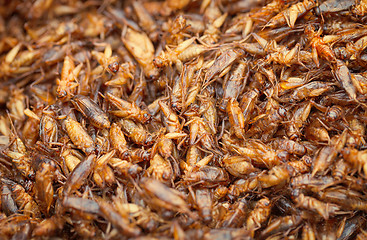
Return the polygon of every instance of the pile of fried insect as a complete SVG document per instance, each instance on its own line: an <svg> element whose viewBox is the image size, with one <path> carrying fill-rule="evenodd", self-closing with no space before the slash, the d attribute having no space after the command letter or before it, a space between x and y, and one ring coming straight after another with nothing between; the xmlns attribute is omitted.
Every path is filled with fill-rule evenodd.
<svg viewBox="0 0 367 240"><path fill-rule="evenodd" d="M366 239L367 181L366 125L367 121L367 51L367 0L331 0L234 0L98 1L37 0L33 1L4 1L0 7L0 201L0 239L34 239L52 237L63 239L285 239Z"/></svg>

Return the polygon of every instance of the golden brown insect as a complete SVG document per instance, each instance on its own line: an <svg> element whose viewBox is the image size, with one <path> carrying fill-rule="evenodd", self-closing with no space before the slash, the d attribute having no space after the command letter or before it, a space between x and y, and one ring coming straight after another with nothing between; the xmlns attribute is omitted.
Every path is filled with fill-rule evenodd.
<svg viewBox="0 0 367 240"><path fill-rule="evenodd" d="M78 235L85 238L91 238L95 237L98 231L93 222L92 219L97 218L98 215L100 215L99 208L98 204L95 201L83 198L68 197L64 198L63 205L64 208L71 210L71 217L73 225Z"/></svg>
<svg viewBox="0 0 367 240"><path fill-rule="evenodd" d="M162 182L168 182L174 179L174 174L172 166L169 160L162 158L158 153L154 155L150 161L150 166L147 170L146 173L153 178L158 180Z"/></svg>
<svg viewBox="0 0 367 240"><path fill-rule="evenodd" d="M264 237L272 235L274 235L279 232L287 231L291 229L295 228L302 222L302 218L300 216L296 215L291 215L293 216L289 216L281 217L277 218L271 221L267 227L262 231L261 236Z"/></svg>
<svg viewBox="0 0 367 240"><path fill-rule="evenodd" d="M302 174L309 173L311 169L312 163L312 158L307 155L306 155L301 158L301 159L293 161L288 162L287 164L293 168L293 169L296 173L297 174Z"/></svg>
<svg viewBox="0 0 367 240"><path fill-rule="evenodd" d="M170 107L166 104L164 102L160 101L159 104L165 120L164 123L166 126L167 132L172 133L177 133L181 132L181 124L178 117L176 113L174 113Z"/></svg>
<svg viewBox="0 0 367 240"><path fill-rule="evenodd" d="M118 98L113 95L109 93L107 93L107 98L112 105L119 109L120 110L110 110L109 112L119 117L122 117L128 119L133 119L140 122L144 124L145 123L149 122L151 120L151 116L147 111L143 110L142 110L133 102L134 103L129 103L129 102L122 99Z"/></svg>
<svg viewBox="0 0 367 240"><path fill-rule="evenodd" d="M225 197L226 195L227 197L228 192L228 188L225 186L219 186L216 188L215 189L213 193L213 196L214 200L218 201L219 200Z"/></svg>
<svg viewBox="0 0 367 240"><path fill-rule="evenodd" d="M102 66L103 70L103 71L107 71L112 74L116 74L119 70L119 58L116 56L112 56L112 49L110 44L107 44L105 48L105 49L104 53L100 52L94 51L91 52L92 56L95 57L99 64ZM94 69L93 72L98 72L99 70Z"/></svg>
<svg viewBox="0 0 367 240"><path fill-rule="evenodd" d="M208 91L204 91L203 93L204 94L199 96L200 105L199 110L199 114L201 113L202 118L206 121L208 125L211 130L212 134L214 134L217 132L216 127L218 124L218 115L216 107L216 100L213 95L213 94Z"/></svg>
<svg viewBox="0 0 367 240"><path fill-rule="evenodd" d="M194 185L199 184L199 185L209 187L227 183L229 179L229 176L227 172L223 169L218 167L210 166L205 166L198 168L194 169L190 172L188 172L183 176L183 180L186 184L190 185Z"/></svg>
<svg viewBox="0 0 367 240"><path fill-rule="evenodd" d="M183 169L187 168L187 166L195 166L197 162L201 159L202 155L200 150L199 149L196 145L191 145L188 149L186 155L185 163L184 165L182 160L181 165Z"/></svg>
<svg viewBox="0 0 367 240"><path fill-rule="evenodd" d="M272 18L266 25L266 27L270 27L274 28L280 26L281 26L287 23L291 28L293 28L297 19L303 16L306 12L310 10L316 6L316 2L312 0L305 0L297 3L284 10Z"/></svg>
<svg viewBox="0 0 367 240"><path fill-rule="evenodd" d="M57 86L57 97L63 101L67 101L71 99L74 95L76 91L76 89L79 85L77 81L77 78L80 72L83 65L82 63L75 67L74 62L69 56L66 56L64 60L63 69L62 67L61 74L61 78L56 80Z"/></svg>
<svg viewBox="0 0 367 240"><path fill-rule="evenodd" d="M138 175L139 173L143 171L143 170L139 165L117 158L111 158L109 161L109 165L113 168L120 174L127 177L130 176L134 177Z"/></svg>
<svg viewBox="0 0 367 240"><path fill-rule="evenodd" d="M15 199L14 199L18 206L20 211L21 211L26 215L31 216L35 218L39 218L41 217L41 213L39 208L37 204L34 200L31 195L29 195L23 187L19 184L14 184L11 189Z"/></svg>
<svg viewBox="0 0 367 240"><path fill-rule="evenodd" d="M246 217L246 212L248 203L245 198L240 198L239 200L234 203L230 206L229 211L227 211L222 220L220 225L225 228L237 228L243 225L245 221Z"/></svg>
<svg viewBox="0 0 367 240"><path fill-rule="evenodd" d="M155 50L153 45L148 36L144 33L137 32L130 28L127 28L126 33L122 36L122 40L125 46L128 50L134 57L139 64L140 64L143 69L145 76L149 78L156 78L158 75L158 71L153 63L154 55Z"/></svg>
<svg viewBox="0 0 367 240"><path fill-rule="evenodd" d="M206 73L204 79L205 82L209 82L215 75L219 74L233 64L233 62L241 57L244 53L241 49L233 49L231 48L224 51L217 57L213 63L209 68Z"/></svg>
<svg viewBox="0 0 367 240"><path fill-rule="evenodd" d="M298 190L294 190L292 193L292 198L295 203L302 208L309 209L307 210L313 211L321 215L324 219L328 219L330 215L331 216L335 214L340 210L339 206L335 204L325 203L318 200L312 197L306 196Z"/></svg>
<svg viewBox="0 0 367 240"><path fill-rule="evenodd" d="M315 28L311 25L307 25L305 28L305 33L308 38L309 38L310 44L312 48L312 56L313 60L317 66L318 67L320 66L319 62L318 57L319 56L329 62L334 62L336 61L336 57L332 49L325 42L320 36L321 32L321 28L317 33L314 32Z"/></svg>
<svg viewBox="0 0 367 240"><path fill-rule="evenodd" d="M34 178L35 173L33 168L31 165L32 160L31 159L28 155L27 153L24 145L18 137L17 139L18 143L22 144L21 145L20 150L19 148L14 151L7 149L4 150L4 154L10 158L11 158L13 163L20 173L24 176L28 178Z"/></svg>
<svg viewBox="0 0 367 240"><path fill-rule="evenodd" d="M342 159L339 159L335 164L334 169L333 167L332 175L336 180L340 180L344 178L350 170L350 166L347 163L347 162Z"/></svg>
<svg viewBox="0 0 367 240"><path fill-rule="evenodd" d="M107 29L105 27L105 21L107 19L96 11L94 12L88 12L85 17L81 23L84 29L83 34L86 37L95 37L99 36L103 37Z"/></svg>
<svg viewBox="0 0 367 240"><path fill-rule="evenodd" d="M282 10L284 6L285 2L277 0L273 0L260 8L251 9L249 16L251 19L254 25L260 25L267 23L271 18Z"/></svg>
<svg viewBox="0 0 367 240"><path fill-rule="evenodd" d="M262 172L264 173L259 174L258 179L259 182L263 188L267 188L275 186L281 186L289 181L293 173L293 169L288 165L287 164L283 164L281 165L275 166L266 173Z"/></svg>
<svg viewBox="0 0 367 240"><path fill-rule="evenodd" d="M245 119L238 102L234 99L233 98L229 100L227 104L227 112L231 126L231 132L232 132L239 138L244 138Z"/></svg>
<svg viewBox="0 0 367 240"><path fill-rule="evenodd" d="M3 61L1 65L0 64L1 74L0 76L10 76L15 72L18 70L13 66L12 67L11 62L13 62L20 50L23 44L19 43L12 47L12 48L6 55L3 59Z"/></svg>
<svg viewBox="0 0 367 240"><path fill-rule="evenodd" d="M336 182L334 178L328 175L319 177L314 177L313 177L310 173L297 176L292 178L290 183L291 187L296 188L294 187L301 188L319 188L331 186L336 184Z"/></svg>
<svg viewBox="0 0 367 240"><path fill-rule="evenodd" d="M259 91L256 89L251 89L243 94L242 97L242 101L241 99L240 106L244 117L244 121L246 125L249 121L251 117L251 115L255 106L255 104L259 95Z"/></svg>
<svg viewBox="0 0 367 240"><path fill-rule="evenodd" d="M114 122L111 126L110 133L110 138L111 144L113 147L113 148L117 150L117 152L122 159L126 159L128 158L130 154L128 150L127 143L124 136L123 132L122 132L120 127L115 123Z"/></svg>
<svg viewBox="0 0 367 240"><path fill-rule="evenodd" d="M43 162L40 167L40 168L36 173L36 181L35 185L36 193L36 198L37 202L41 208L41 211L47 215L48 215L53 201L54 201L54 189L52 185L55 178L54 173L56 169L53 165L45 162Z"/></svg>
<svg viewBox="0 0 367 240"><path fill-rule="evenodd" d="M278 109L274 109L269 113L257 119L249 130L247 131L245 136L250 137L260 137L261 140L266 141L270 139L275 133L277 131L278 127L281 122L286 116L286 111L283 107ZM258 135L260 134L261 136Z"/></svg>
<svg viewBox="0 0 367 240"><path fill-rule="evenodd" d="M300 131L304 123L307 119L310 113L311 109L312 106L310 102L306 102L301 104L300 105L296 110L295 110L289 123L287 126L287 134L291 140L294 140L300 137Z"/></svg>
<svg viewBox="0 0 367 240"><path fill-rule="evenodd" d="M213 201L213 197L212 193L210 189L201 189L199 188L195 190L195 203L199 211L199 214L201 218L202 218L204 223L210 223L212 220L212 213Z"/></svg>
<svg viewBox="0 0 367 240"><path fill-rule="evenodd" d="M296 44L292 49L288 50L288 48L284 46L277 46L275 42L275 46L271 48L274 48L271 53L266 56L266 60L264 60L268 63L276 62L276 63L288 66L295 64L303 65L302 60L302 59L297 57L300 51L300 44Z"/></svg>
<svg viewBox="0 0 367 240"><path fill-rule="evenodd" d="M58 137L59 132L58 131L58 126L57 122L55 118L55 113L52 111L43 110L42 116L39 123L39 134L43 142L51 145L58 142Z"/></svg>
<svg viewBox="0 0 367 240"><path fill-rule="evenodd" d="M109 128L110 126L110 122L107 115L99 106L99 105L94 102L88 97L81 95L77 95L73 97L72 102L76 109L81 112L84 116L90 120L91 124L98 128Z"/></svg>
<svg viewBox="0 0 367 240"><path fill-rule="evenodd" d="M10 123L8 119L4 116L0 116L0 132L2 135L10 137L11 136Z"/></svg>
<svg viewBox="0 0 367 240"><path fill-rule="evenodd" d="M256 204L254 209L250 212L248 217L246 221L246 228L252 231L254 231L259 228L260 228L263 223L268 219L272 206L271 202L268 198L264 198L259 200Z"/></svg>
<svg viewBox="0 0 367 240"><path fill-rule="evenodd" d="M147 178L142 178L140 181L140 187L145 190L143 195L147 198L146 202L151 206L176 211L188 214L191 214L186 201L184 199L181 193L174 189L168 187L164 184L155 179Z"/></svg>
<svg viewBox="0 0 367 240"><path fill-rule="evenodd" d="M202 167L208 165L213 159L214 154L210 154L200 159L196 157L201 156L201 155L198 151L197 153L198 148L193 146L192 146L187 154L186 158L186 162L182 161L180 164L181 168L186 171L189 172L193 171L194 169ZM195 159L197 160L195 163Z"/></svg>
<svg viewBox="0 0 367 240"><path fill-rule="evenodd" d="M142 3L138 2L133 2L132 5L139 21L139 24L145 32L149 34L150 38L154 40L155 39L157 38L155 31L156 31L158 27L152 16L149 13Z"/></svg>
<svg viewBox="0 0 367 240"><path fill-rule="evenodd" d="M306 154L306 148L300 143L296 142L292 140L286 139L277 139L271 142L275 149L281 149L285 150L291 154L296 154L294 155L302 156Z"/></svg>
<svg viewBox="0 0 367 240"><path fill-rule="evenodd" d="M202 40L206 43L209 44L213 44L217 43L220 38L220 35L221 33L219 29L224 23L228 15L227 13L222 14L222 15L215 19L210 23L210 22L206 24L206 28L201 39Z"/></svg>
<svg viewBox="0 0 367 240"><path fill-rule="evenodd" d="M140 148L134 148L136 149L131 149L131 151L129 151L130 158L131 162L136 163L142 162L145 161L150 161L152 157L152 150L150 149L145 150Z"/></svg>
<svg viewBox="0 0 367 240"><path fill-rule="evenodd" d="M333 162L335 159L337 155L343 148L346 142L347 135L347 131L344 131L341 135L332 139L332 143L331 146L327 146L321 149L320 150L315 157L313 161L313 166L312 175L314 176L316 173L325 171Z"/></svg>
<svg viewBox="0 0 367 240"><path fill-rule="evenodd" d="M291 99L297 101L308 98L312 97L316 97L321 95L325 93L326 92L331 91L333 88L334 83L317 81L313 81L311 82L306 84L300 87L296 88L292 94Z"/></svg>
<svg viewBox="0 0 367 240"><path fill-rule="evenodd" d="M326 115L326 120L333 122L338 120L344 117L344 111L341 107L337 105L333 105L327 110Z"/></svg>
<svg viewBox="0 0 367 240"><path fill-rule="evenodd" d="M26 145L33 145L38 140L39 134L39 125L40 119L38 115L40 115L41 109L44 107L40 106L39 107L34 109L34 111L32 111L28 108L24 110L24 114L29 117L28 118L25 122L22 133Z"/></svg>
<svg viewBox="0 0 367 240"><path fill-rule="evenodd" d="M343 156L343 159L350 163L353 167L359 171L362 169L365 174L367 173L367 152L366 150L358 151L357 149L351 148L343 148L341 152Z"/></svg>
<svg viewBox="0 0 367 240"><path fill-rule="evenodd" d="M24 111L26 108L26 98L23 92L23 90L19 89L13 89L10 96L9 101L7 101L6 105L8 110L9 110L11 118L15 121L15 124L18 121L24 121L25 117Z"/></svg>
<svg viewBox="0 0 367 240"><path fill-rule="evenodd" d="M110 186L116 182L115 176L112 170L107 164L113 156L115 154L115 150L113 150L99 157L96 161L94 166L93 179L97 186L101 187L102 188L106 186L106 185Z"/></svg>
<svg viewBox="0 0 367 240"><path fill-rule="evenodd" d="M151 145L154 143L154 139L153 135L146 131L141 125L137 125L137 124L130 120L128 120L122 119L120 122L122 130L131 140L137 144L146 146Z"/></svg>
<svg viewBox="0 0 367 240"><path fill-rule="evenodd" d="M353 83L350 72L348 68L344 62L340 60L336 60L336 63L334 67L333 68L333 73L336 79L347 93L351 99L356 100L357 95L356 88L353 84Z"/></svg>
<svg viewBox="0 0 367 240"><path fill-rule="evenodd" d="M185 125L189 125L190 133L189 138L190 136L190 141L188 142L192 145L197 143L198 142L206 149L210 150L214 150L216 146L214 140L214 138L211 132L211 130L207 123L204 120L204 119L197 116L193 116Z"/></svg>
<svg viewBox="0 0 367 240"><path fill-rule="evenodd" d="M322 142L326 142L326 143L330 141L330 136L328 131L318 120L314 121L316 120L312 121L310 125L307 126L305 130L305 136L309 141ZM309 118L314 120L313 116Z"/></svg>
<svg viewBox="0 0 367 240"><path fill-rule="evenodd" d="M337 204L343 207L343 209L359 210L363 210L364 212L367 207L367 205L363 197L364 196L361 196L359 192L351 190L346 189L341 187L334 187L332 188L326 189L322 191L319 191L318 194L321 200Z"/></svg>
<svg viewBox="0 0 367 240"><path fill-rule="evenodd" d="M79 213L82 213L88 215L88 217L93 218L97 218L96 214L97 215L101 214L100 213L99 205L98 204L95 200L84 198L68 196L65 196L62 201L62 203L63 207L67 209L71 209Z"/></svg>
<svg viewBox="0 0 367 240"><path fill-rule="evenodd" d="M129 79L134 79L134 75L136 68L136 66L130 62L129 62L121 64L118 68L116 65L118 63L113 64L113 72L115 72L115 74L109 81L105 82L105 85L108 86L121 86L127 84Z"/></svg>
<svg viewBox="0 0 367 240"><path fill-rule="evenodd" d="M70 117L68 116L64 121L66 131L72 142L80 149L87 153L91 153L94 149L94 141L86 131L81 125L81 124Z"/></svg>
<svg viewBox="0 0 367 240"><path fill-rule="evenodd" d="M232 175L236 177L243 177L251 173L259 171L260 170L256 168L251 164L250 159L240 156L225 156L222 161L223 164L226 170Z"/></svg>
<svg viewBox="0 0 367 240"><path fill-rule="evenodd" d="M176 111L180 111L181 110L183 106L182 106L184 101L183 96L183 89L182 84L183 86L182 78L189 72L185 70L186 66L185 64L180 78L179 77L175 78L170 96L170 100L172 109ZM157 104L159 108L159 102L161 101L157 101Z"/></svg>
<svg viewBox="0 0 367 240"><path fill-rule="evenodd" d="M75 168L81 161L80 156L79 157L75 152L70 149L67 149L67 148L62 151L61 156L62 157L65 164L69 171L72 172Z"/></svg>
<svg viewBox="0 0 367 240"><path fill-rule="evenodd" d="M183 94L186 95L184 100L183 109L185 110L195 106L194 104L197 99L199 93L202 88L201 89L202 82L202 78L200 78L200 71L192 78L194 79L189 82L189 89L188 87L187 92L183 90Z"/></svg>
<svg viewBox="0 0 367 240"><path fill-rule="evenodd" d="M266 167L271 168L271 167L279 164L283 157L277 155L279 154L268 146L259 141L254 140L252 141L247 141L246 144L239 145L231 142L229 135L224 134L222 138L223 143L229 151L236 153L246 158L251 159L253 164L256 166Z"/></svg>
<svg viewBox="0 0 367 240"><path fill-rule="evenodd" d="M187 150L185 162L183 161L181 161L180 165L183 170L191 171L193 167L195 167L202 157L201 151L199 149L196 145L191 145Z"/></svg>
<svg viewBox="0 0 367 240"><path fill-rule="evenodd" d="M35 236L51 236L55 234L55 233L63 228L65 221L62 217L57 215L53 215L52 217L45 219L37 225L37 227L33 230L32 235Z"/></svg>
<svg viewBox="0 0 367 240"><path fill-rule="evenodd" d="M167 159L168 158L173 156L175 145L170 136L171 135L173 135L172 138L176 138L176 134L178 139L179 138L182 137L182 134L178 134L174 133L175 134L168 134L159 136L152 148L152 153L153 155L157 152L163 157Z"/></svg>
<svg viewBox="0 0 367 240"><path fill-rule="evenodd" d="M67 196L68 195L72 194L72 192L79 189L84 183L84 182L89 175L93 170L95 164L95 160L96 156L93 154L91 154L83 161L78 164L71 173L65 183L63 191L63 195Z"/></svg>
<svg viewBox="0 0 367 240"><path fill-rule="evenodd" d="M162 51L159 56L155 57L153 61L154 65L158 68L162 68L169 65L176 64L182 64L182 62L187 61L196 57L205 51L206 49L202 46L194 43L196 39L196 38L193 37L178 44L173 50L166 46L166 51Z"/></svg>
<svg viewBox="0 0 367 240"><path fill-rule="evenodd" d="M220 103L219 109L222 111L225 111L227 103L231 98L236 99L237 99L239 95L243 90L247 82L247 80L250 74L248 67L248 63L244 61L240 61L238 65L230 76L228 80L223 83L223 87L224 91L223 93L223 97Z"/></svg>
<svg viewBox="0 0 367 240"><path fill-rule="evenodd" d="M7 185L3 183L1 187L1 207L3 212L8 216L9 216L18 212L18 208L16 204L15 200L12 195L11 189Z"/></svg>
<svg viewBox="0 0 367 240"><path fill-rule="evenodd" d="M146 94L147 86L147 82L144 78L140 78L138 83L136 83L132 92L127 100L127 101L132 102L136 104L144 104L144 98ZM157 87L160 88L160 87L158 83L161 82L165 85L166 83L165 79L159 79L155 82Z"/></svg>
<svg viewBox="0 0 367 240"><path fill-rule="evenodd" d="M182 15L178 15L175 19L170 19L162 25L162 30L166 31L168 36L166 37L166 41L167 45L178 44L184 41L185 36L188 36L187 31L193 27L190 25L188 20ZM204 25L202 30L203 31L204 29Z"/></svg>
<svg viewBox="0 0 367 240"><path fill-rule="evenodd" d="M356 147L361 145L365 143L365 141L363 137L365 134L365 127L363 123L357 119L355 118L353 118L350 122L349 120L349 125L351 129L351 132L349 136L348 134L346 146L354 146Z"/></svg>

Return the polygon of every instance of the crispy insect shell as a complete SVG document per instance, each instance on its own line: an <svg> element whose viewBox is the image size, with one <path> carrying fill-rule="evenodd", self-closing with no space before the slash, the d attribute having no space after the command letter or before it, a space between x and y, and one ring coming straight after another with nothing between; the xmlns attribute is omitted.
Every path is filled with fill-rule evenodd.
<svg viewBox="0 0 367 240"><path fill-rule="evenodd" d="M147 112L145 110L141 110L134 102L132 103L129 102L115 96L109 93L107 93L107 98L111 103L113 105L119 109L119 110L114 111L114 110L109 111L113 114L119 117L127 118L131 118L142 123L148 123L151 119L151 115Z"/></svg>
<svg viewBox="0 0 367 240"><path fill-rule="evenodd" d="M53 165L43 162L40 167L40 168L36 173L36 182L35 186L36 192L36 197L37 201L41 208L42 212L48 215L49 212L53 201L54 199L54 189L52 185L55 177L53 173L56 170Z"/></svg>
<svg viewBox="0 0 367 240"><path fill-rule="evenodd" d="M64 122L67 133L73 143L79 148L87 153L93 152L94 148L94 142L93 140L83 127L76 121L69 117L67 117Z"/></svg>
<svg viewBox="0 0 367 240"><path fill-rule="evenodd" d="M154 205L161 208L162 207L166 209L180 211L188 214L189 210L187 203L179 192L169 187L157 180L150 178L143 178L140 182L140 186L146 191L146 195L149 196L152 201L150 202Z"/></svg>
<svg viewBox="0 0 367 240"><path fill-rule="evenodd" d="M154 156L150 161L150 166L147 170L147 173L153 177L154 178L159 180L163 182L168 182L172 180L174 175L172 167L170 161L161 157L158 153L154 155Z"/></svg>
<svg viewBox="0 0 367 240"><path fill-rule="evenodd" d="M1 188L1 203L2 211L8 216L14 214L18 212L18 208L15 201L12 196L12 193L9 187L5 184L3 184Z"/></svg>
<svg viewBox="0 0 367 240"><path fill-rule="evenodd" d="M39 208L37 204L34 200L31 195L29 195L23 187L19 184L16 184L12 186L12 191L15 197L15 200L20 209L26 215L32 216L36 218L40 218L41 217L41 213Z"/></svg>
<svg viewBox="0 0 367 240"><path fill-rule="evenodd" d="M89 119L92 124L96 127L103 129L104 128L109 128L110 126L110 122L107 115L99 106L99 105L94 102L88 97L81 95L75 95L72 102L78 111L80 111L85 117Z"/></svg>
<svg viewBox="0 0 367 240"><path fill-rule="evenodd" d="M212 221L212 214L213 200L213 196L211 191L209 190L211 189L196 189L195 194L196 203L199 210L199 214L203 220L204 223L208 223Z"/></svg>
<svg viewBox="0 0 367 240"><path fill-rule="evenodd" d="M138 237L141 233L141 229L135 225L130 224L128 219L117 212L111 204L106 201L101 199L102 200L98 200L98 203L100 210L102 216L112 223L112 225L124 236Z"/></svg>
<svg viewBox="0 0 367 240"><path fill-rule="evenodd" d="M115 123L114 122L111 126L110 133L110 138L113 148L117 150L119 155L122 159L127 159L129 156L130 155L128 150L127 143L124 136L123 132L122 132L120 127Z"/></svg>
<svg viewBox="0 0 367 240"><path fill-rule="evenodd" d="M249 216L246 221L247 227L249 230L253 230L259 228L267 219L269 217L272 206L271 201L267 198L263 198L257 202L254 209L250 212Z"/></svg>
<svg viewBox="0 0 367 240"><path fill-rule="evenodd" d="M64 195L68 195L72 193L74 191L80 188L84 183L84 182L89 175L92 171L94 167L95 163L96 156L97 155L91 154L83 161L78 164L73 171L69 176L64 186L63 193Z"/></svg>
<svg viewBox="0 0 367 240"><path fill-rule="evenodd" d="M154 52L154 47L148 36L144 33L137 32L130 28L128 28L126 32L125 36L122 37L122 40L128 50L142 67L144 72L145 76L149 78L154 78L158 76L158 71L153 64Z"/></svg>
<svg viewBox="0 0 367 240"><path fill-rule="evenodd" d="M253 172L260 171L252 165L249 159L241 156L227 156L222 159L224 166L229 173L234 176L238 177L242 177L247 175Z"/></svg>
<svg viewBox="0 0 367 240"><path fill-rule="evenodd" d="M133 122L134 121L122 119L120 122L121 126L122 129L131 140L137 144L146 146L148 145L152 145L154 140L153 136L149 133L141 126L139 126Z"/></svg>
<svg viewBox="0 0 367 240"><path fill-rule="evenodd" d="M34 236L43 236L41 237L47 236L51 236L57 232L57 231L62 229L64 225L65 221L61 216L55 215L51 217L44 220L40 223L38 225L33 231L32 234Z"/></svg>
<svg viewBox="0 0 367 240"><path fill-rule="evenodd" d="M43 142L46 143L50 144L55 143L58 141L58 126L56 121L53 117L48 114L46 114L44 113L41 118L40 121L39 126L39 130L40 130L39 134Z"/></svg>

